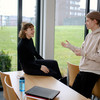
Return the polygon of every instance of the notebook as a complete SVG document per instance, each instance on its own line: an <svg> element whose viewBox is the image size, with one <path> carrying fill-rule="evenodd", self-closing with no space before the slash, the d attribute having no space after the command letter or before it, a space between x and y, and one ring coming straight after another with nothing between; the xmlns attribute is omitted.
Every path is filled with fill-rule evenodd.
<svg viewBox="0 0 100 100"><path fill-rule="evenodd" d="M33 87L24 93L27 95L38 97L43 98L49 100L51 100L55 98L60 92L60 91L46 88L41 87L37 86L35 86Z"/></svg>

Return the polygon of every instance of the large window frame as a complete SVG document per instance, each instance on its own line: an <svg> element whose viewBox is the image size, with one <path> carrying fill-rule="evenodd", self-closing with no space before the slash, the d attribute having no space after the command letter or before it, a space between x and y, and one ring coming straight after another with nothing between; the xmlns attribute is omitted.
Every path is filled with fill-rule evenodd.
<svg viewBox="0 0 100 100"><path fill-rule="evenodd" d="M17 24L17 45L20 39L19 39L19 36L18 35L19 35L19 32L21 28L21 23L22 23L22 0L18 0L18 24ZM21 70L21 67L19 62L18 52L17 52L17 65L19 65L17 66L17 70ZM17 50L18 51L18 50Z"/></svg>
<svg viewBox="0 0 100 100"><path fill-rule="evenodd" d="M40 40L40 8L41 2L40 1L42 0L37 0L37 6L36 10L37 8L36 12L37 10L36 15L36 19L37 17L36 22L36 34L35 37L36 35L35 41L36 49L39 54ZM18 33L17 38L17 45L19 41L20 40L18 36L19 34L20 28L21 30L22 16L22 4L23 0L18 0L18 21L17 28L18 26L17 31L17 35ZM17 65L17 70L21 70L21 67L19 61L18 52L17 55L17 63L18 67ZM18 51L18 50L17 49L17 51Z"/></svg>
<svg viewBox="0 0 100 100"><path fill-rule="evenodd" d="M44 57L45 58L54 59L54 32L55 28L54 30L55 22L55 2L56 4L55 0L37 0L37 14L35 15L37 15L36 19L37 17L36 22L36 38L35 43L37 44L35 44L37 52L41 54L40 55ZM21 29L21 25L20 27L22 20L22 0L18 0L18 32L19 34L19 30ZM87 14L90 10L90 0L86 0L86 9L85 14ZM87 30L86 26L85 24L84 36L84 40L85 38L88 33L88 28ZM97 5L97 11L99 11L100 13L100 0L98 0ZM18 63L18 70L21 70L21 68ZM49 38L50 38L52 42L50 42ZM18 40L19 42L19 37Z"/></svg>

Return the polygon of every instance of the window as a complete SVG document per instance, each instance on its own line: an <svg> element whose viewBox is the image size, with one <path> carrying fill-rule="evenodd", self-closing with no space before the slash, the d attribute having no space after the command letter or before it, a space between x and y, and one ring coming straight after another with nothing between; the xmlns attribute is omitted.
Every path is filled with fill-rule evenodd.
<svg viewBox="0 0 100 100"><path fill-rule="evenodd" d="M30 22L35 25L35 21L36 13L36 0L30 0L30 2L27 0L23 0L23 7L22 5L23 9L23 14L22 12L23 19L21 19L25 22Z"/></svg>
<svg viewBox="0 0 100 100"><path fill-rule="evenodd" d="M73 10L75 8L71 6L70 5L70 9Z"/></svg>
<svg viewBox="0 0 100 100"><path fill-rule="evenodd" d="M5 53L9 53L8 54L11 58L11 70L17 70L17 0L0 0L0 52L2 49Z"/></svg>
<svg viewBox="0 0 100 100"><path fill-rule="evenodd" d="M17 12L18 6L18 0L0 0L0 38L1 36L0 41L0 52L2 49L5 53L9 53L8 54L11 58L11 70L17 70L17 16L18 10ZM22 21L34 23L32 24L35 24L35 17L36 13L35 15L36 9L35 10L36 6L36 0L30 0L30 2L26 0L23 0L23 7L22 5L23 9L22 11L23 15L23 19Z"/></svg>
<svg viewBox="0 0 100 100"><path fill-rule="evenodd" d="M95 0L90 0L90 11L95 11L93 10L97 11L97 0L93 1Z"/></svg>
<svg viewBox="0 0 100 100"><path fill-rule="evenodd" d="M75 4L75 1L71 0L73 1L70 1L70 4Z"/></svg>
<svg viewBox="0 0 100 100"><path fill-rule="evenodd" d="M58 61L61 71L63 74L64 75L66 75L67 71L67 61L71 62L71 63L79 65L80 59L80 57L76 56L73 52L68 49L65 48L61 46L61 42L67 40L72 44L76 46L81 47L82 43L84 40L84 32L85 16L85 6L86 0L75 1L73 0L66 0L71 2L68 2L74 5L73 6L71 5L69 9L67 7L66 9L66 4L69 5L66 3L63 2L63 0L57 0L56 3L56 10L55 14L56 12L55 21L55 42L54 55L54 59L56 59ZM58 2L61 2L62 5L58 6L57 7ZM73 11L71 10L70 9L74 9L72 8L78 9ZM78 8L76 7L78 4ZM64 7L61 7L62 6Z"/></svg>

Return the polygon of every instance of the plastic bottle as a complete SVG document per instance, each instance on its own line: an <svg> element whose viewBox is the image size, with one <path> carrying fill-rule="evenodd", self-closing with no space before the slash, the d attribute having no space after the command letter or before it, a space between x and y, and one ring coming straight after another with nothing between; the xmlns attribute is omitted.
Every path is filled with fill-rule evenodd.
<svg viewBox="0 0 100 100"><path fill-rule="evenodd" d="M19 89L22 93L23 92L25 91L25 78L24 77L20 77L19 82Z"/></svg>

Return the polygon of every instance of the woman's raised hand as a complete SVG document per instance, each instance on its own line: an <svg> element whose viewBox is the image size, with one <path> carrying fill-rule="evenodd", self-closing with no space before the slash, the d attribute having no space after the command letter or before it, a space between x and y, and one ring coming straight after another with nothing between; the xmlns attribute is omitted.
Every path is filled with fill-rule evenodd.
<svg viewBox="0 0 100 100"><path fill-rule="evenodd" d="M69 44L69 43L66 39L66 43L62 42L61 43L62 46L66 48L68 48Z"/></svg>

